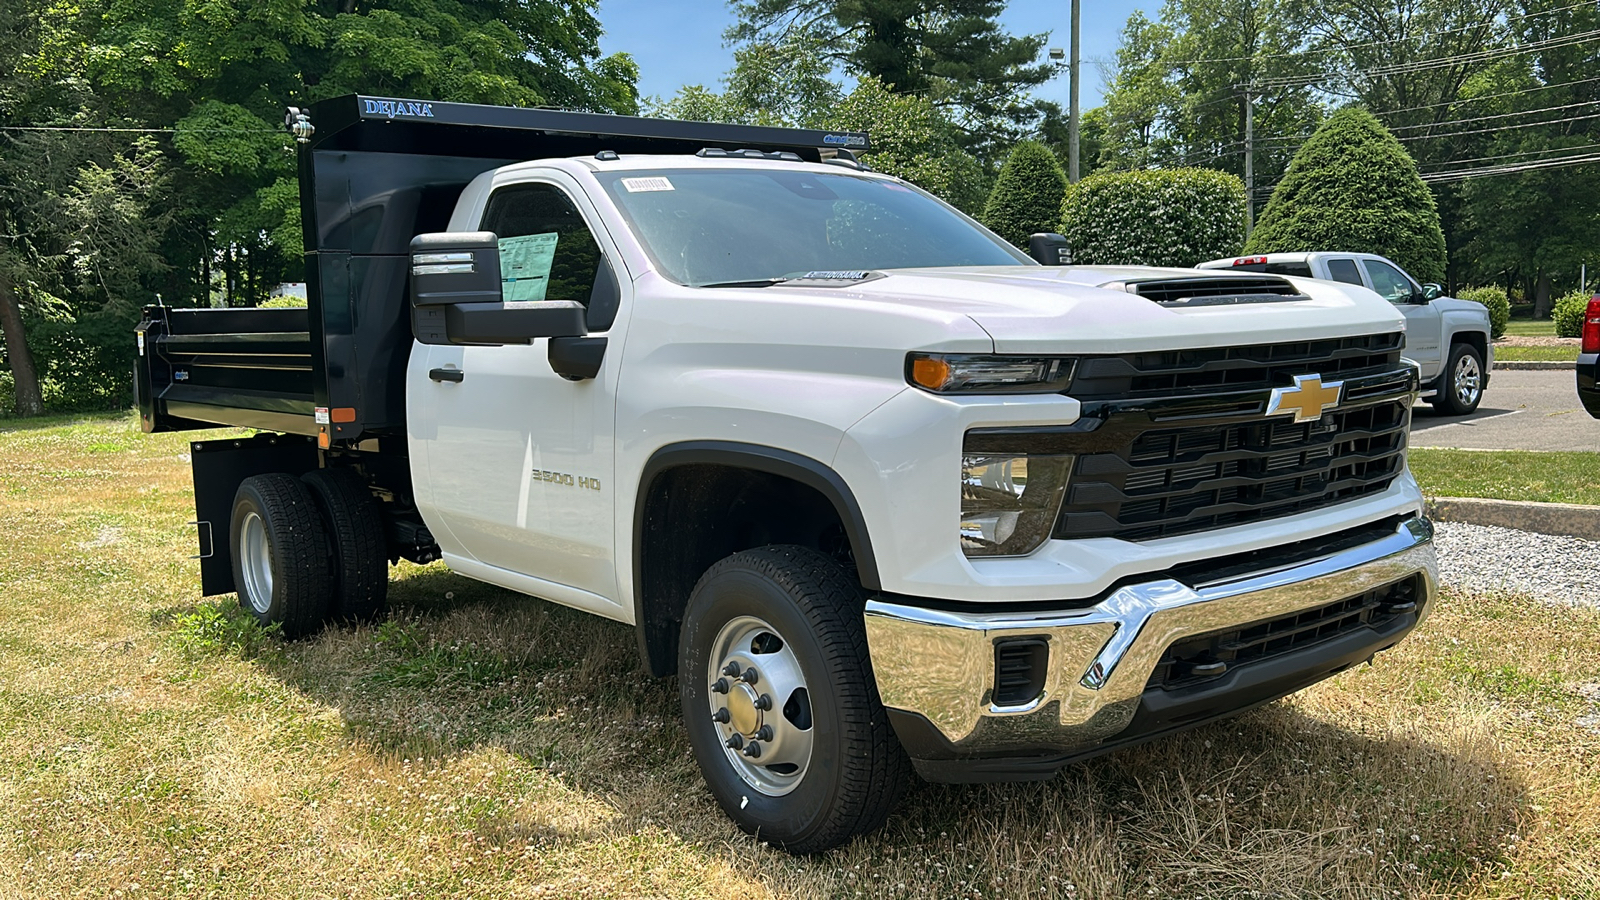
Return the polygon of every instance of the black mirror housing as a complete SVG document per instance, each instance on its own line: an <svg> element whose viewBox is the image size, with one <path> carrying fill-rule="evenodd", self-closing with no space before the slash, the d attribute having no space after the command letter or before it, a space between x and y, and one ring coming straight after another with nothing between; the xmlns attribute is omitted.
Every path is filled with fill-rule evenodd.
<svg viewBox="0 0 1600 900"><path fill-rule="evenodd" d="M414 337L420 342L430 344L527 344L540 337L585 336L587 311L582 304L571 300L504 303L498 239L494 232L427 233L411 239L410 289Z"/></svg>
<svg viewBox="0 0 1600 900"><path fill-rule="evenodd" d="M1066 238L1058 233L1037 233L1030 236L1028 254L1042 265L1051 266L1063 266L1072 264L1072 254Z"/></svg>

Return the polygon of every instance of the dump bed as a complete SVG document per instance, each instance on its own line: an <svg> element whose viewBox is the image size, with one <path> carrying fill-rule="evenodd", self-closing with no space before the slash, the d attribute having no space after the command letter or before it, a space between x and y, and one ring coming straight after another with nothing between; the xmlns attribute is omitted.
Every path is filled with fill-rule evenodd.
<svg viewBox="0 0 1600 900"><path fill-rule="evenodd" d="M584 156L607 150L622 154L691 154L708 147L790 151L812 161L869 149L866 134L717 124L349 95L317 103L303 114L291 108L288 123L299 141L299 170L308 308L278 310L149 308L139 330L138 398L145 431L168 431L228 425L326 437L323 445L404 433L404 375L412 341L408 304L409 244L414 235L445 230L463 187L483 171L530 159Z"/></svg>

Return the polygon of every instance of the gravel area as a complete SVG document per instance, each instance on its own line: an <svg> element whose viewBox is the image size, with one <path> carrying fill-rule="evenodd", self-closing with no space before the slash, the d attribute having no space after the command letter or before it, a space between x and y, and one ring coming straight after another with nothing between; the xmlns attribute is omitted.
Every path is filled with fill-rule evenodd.
<svg viewBox="0 0 1600 900"><path fill-rule="evenodd" d="M1480 591L1505 590L1527 594L1551 604L1600 608L1600 542L1570 537L1532 533L1506 528L1435 521L1435 535L1442 579L1446 585Z"/></svg>

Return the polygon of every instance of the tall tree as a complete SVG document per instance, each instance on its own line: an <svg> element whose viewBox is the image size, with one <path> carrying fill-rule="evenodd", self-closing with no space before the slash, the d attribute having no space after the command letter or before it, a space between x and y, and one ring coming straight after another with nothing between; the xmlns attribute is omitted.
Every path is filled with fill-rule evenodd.
<svg viewBox="0 0 1600 900"><path fill-rule="evenodd" d="M997 19L1006 6L1005 0L731 0L740 21L725 34L733 42L780 44L798 37L814 43L824 57L856 76L874 78L895 92L924 95L952 113L952 119L966 129L974 146L989 144L987 132L999 124L1018 134L1038 113L1024 94L1053 76L1052 68L1038 59L1045 35L1013 36L1002 30Z"/></svg>
<svg viewBox="0 0 1600 900"><path fill-rule="evenodd" d="M1389 131L1367 111L1349 107L1332 115L1297 152L1281 182L1277 185L1244 249L1247 254L1335 249L1385 255L1423 281L1441 281L1445 275L1446 249L1433 197L1419 176L1416 165Z"/></svg>

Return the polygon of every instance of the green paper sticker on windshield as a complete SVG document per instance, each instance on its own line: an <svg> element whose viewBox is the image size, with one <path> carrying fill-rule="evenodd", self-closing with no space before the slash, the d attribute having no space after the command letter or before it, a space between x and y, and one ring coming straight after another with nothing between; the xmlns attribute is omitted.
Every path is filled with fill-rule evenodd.
<svg viewBox="0 0 1600 900"><path fill-rule="evenodd" d="M504 302L544 301L559 234L554 232L498 239Z"/></svg>

